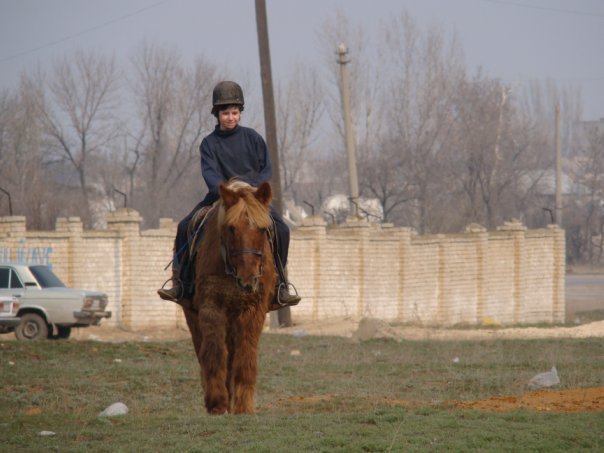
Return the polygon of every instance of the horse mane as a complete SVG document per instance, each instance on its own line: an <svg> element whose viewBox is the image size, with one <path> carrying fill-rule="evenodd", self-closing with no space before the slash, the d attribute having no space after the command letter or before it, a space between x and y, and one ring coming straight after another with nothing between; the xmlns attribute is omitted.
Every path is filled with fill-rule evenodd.
<svg viewBox="0 0 604 453"><path fill-rule="evenodd" d="M219 225L236 225L243 215L247 214L247 218L251 226L258 228L268 228L273 224L267 207L263 204L255 197L256 189L247 183L236 179L231 179L226 186L230 190L236 192L240 199L230 208L226 209L222 200L219 207L218 220Z"/></svg>

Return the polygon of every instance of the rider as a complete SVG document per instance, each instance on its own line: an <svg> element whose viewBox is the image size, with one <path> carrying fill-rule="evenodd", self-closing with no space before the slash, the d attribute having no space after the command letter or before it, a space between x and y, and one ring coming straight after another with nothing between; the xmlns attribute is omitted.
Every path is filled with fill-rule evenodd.
<svg viewBox="0 0 604 453"><path fill-rule="evenodd" d="M214 131L205 137L200 146L202 175L209 191L203 200L178 224L172 270L172 288L158 290L159 297L182 304L184 288L180 273L183 263L187 258L184 250L187 244L189 223L199 209L212 205L219 197L219 184L235 177L254 186L271 179L272 172L269 154L264 139L253 129L239 125L244 105L243 91L237 83L230 81L222 81L215 86L212 97L213 107L211 113L218 119ZM271 215L275 224L274 257L280 279L276 299L271 305L275 308L297 305L301 298L296 294L290 294L283 270L287 263L290 233L280 214L271 207Z"/></svg>

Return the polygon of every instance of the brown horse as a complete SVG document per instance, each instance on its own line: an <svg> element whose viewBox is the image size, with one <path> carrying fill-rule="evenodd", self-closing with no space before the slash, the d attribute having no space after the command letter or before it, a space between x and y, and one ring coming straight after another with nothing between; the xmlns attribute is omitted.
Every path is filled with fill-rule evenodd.
<svg viewBox="0 0 604 453"><path fill-rule="evenodd" d="M271 299L274 295L277 278L268 231L273 224L268 210L272 195L270 183L263 183L256 189L240 181L232 181L220 186L220 203L208 215L205 225L205 233L195 259L196 276L195 281L195 293L191 309L184 309L186 319L201 368L201 379L206 409L211 414L250 414L254 412L254 399L257 371L258 344Z"/></svg>

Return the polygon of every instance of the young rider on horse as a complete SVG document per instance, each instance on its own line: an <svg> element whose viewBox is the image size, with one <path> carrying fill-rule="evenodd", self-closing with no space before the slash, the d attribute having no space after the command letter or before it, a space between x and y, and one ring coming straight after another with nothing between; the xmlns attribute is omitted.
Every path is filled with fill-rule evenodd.
<svg viewBox="0 0 604 453"><path fill-rule="evenodd" d="M270 180L272 175L271 162L265 141L255 130L239 125L244 105L243 91L237 83L230 81L222 81L216 85L213 91L213 103L212 114L219 120L214 131L205 137L200 146L202 175L209 191L203 200L178 224L172 273L172 288L157 290L160 298L183 304L184 284L180 271L187 257L186 248L188 237L187 233L190 221L201 208L210 206L219 199L219 184L235 177L256 187L262 182ZM289 229L280 215L271 206L271 215L274 221L275 229L273 250L280 280L275 303L271 305L277 308L299 304L300 298L297 294L290 294L283 269L287 263L290 234Z"/></svg>

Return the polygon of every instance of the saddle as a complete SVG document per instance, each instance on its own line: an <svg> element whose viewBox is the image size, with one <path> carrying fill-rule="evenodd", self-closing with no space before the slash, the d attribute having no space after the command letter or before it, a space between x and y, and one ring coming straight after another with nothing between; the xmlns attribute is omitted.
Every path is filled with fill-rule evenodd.
<svg viewBox="0 0 604 453"><path fill-rule="evenodd" d="M181 258L180 263L181 264L179 276L183 293L182 298L192 300L195 290L195 258L204 235L204 225L209 213L214 208L214 204L210 206L204 206L194 213L188 225L187 231L188 245ZM284 285L288 286L284 270L279 258L277 257L275 261L275 265L279 278L280 283L277 289L278 294ZM276 296L269 306L270 311L281 309L285 305L281 303L279 296ZM275 228L274 225L268 231L270 239L271 252L274 253Z"/></svg>

